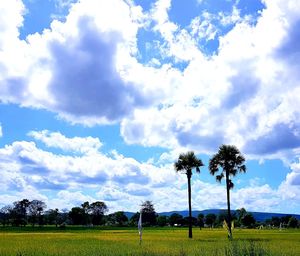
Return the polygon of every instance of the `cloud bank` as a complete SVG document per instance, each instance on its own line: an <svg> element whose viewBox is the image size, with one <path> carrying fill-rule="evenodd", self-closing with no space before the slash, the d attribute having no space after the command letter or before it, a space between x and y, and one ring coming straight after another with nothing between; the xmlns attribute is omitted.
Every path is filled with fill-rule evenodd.
<svg viewBox="0 0 300 256"><path fill-rule="evenodd" d="M44 131L38 132L29 132L38 140L46 143L47 149L42 149L33 141L17 141L0 149L0 165L2 178L0 184L0 197L2 206L25 197L30 199L37 198L46 201L48 207L70 208L85 201L101 200L105 201L111 211L122 210L137 211L141 202L147 200L153 200L157 211L167 211L171 209L183 210L187 208L186 200L187 196L185 175L175 173L172 162L159 165L147 162L141 162L123 156L114 151L109 154L102 153L97 138L81 137L68 138L57 132ZM250 181L249 187L232 190L232 208L244 207L248 210L264 211L269 210L282 212L287 209L293 209L287 205L295 205L300 195L299 182L299 164L295 163L292 168L292 172L288 175L286 180L275 189L266 184ZM192 187L193 209L226 208L225 186L214 182L214 177L211 177L211 183L200 181L194 174ZM50 152L53 145L60 147L64 154ZM78 156L77 146L83 144L85 149ZM50 191L52 196L47 196Z"/></svg>
<svg viewBox="0 0 300 256"><path fill-rule="evenodd" d="M70 122L88 125L119 122L121 126L121 134L126 142L140 144L147 146L163 146L169 149L180 147L188 147L203 153L213 152L222 142L235 144L248 154L258 157L284 156L285 151L299 149L299 82L298 67L299 53L297 28L300 21L297 12L300 6L292 1L264 1L265 8L260 11L260 16L242 15L237 6L233 5L231 13L222 13L216 14L204 12L187 27L182 27L171 21L168 14L172 7L171 1L161 0L155 2L148 12L133 3L116 0L108 2L85 0L71 5L69 13L64 21L53 20L50 28L44 30L42 34L28 35L25 41L18 38L18 30L23 24L24 6L21 1L14 0L7 4L1 3L1 17L7 17L2 24L0 69L1 75L1 90L0 94L2 102L17 103L23 106L43 108L56 113ZM143 29L157 35L159 54L156 64L139 62L139 31ZM218 40L219 46L216 51L209 54L203 50L199 38L214 39ZM206 35L195 29L207 26L207 21L213 21L215 28L215 35ZM230 24L230 29L225 34L222 29ZM284 142L277 139L282 136L289 137ZM111 19L112 12L116 18Z"/></svg>

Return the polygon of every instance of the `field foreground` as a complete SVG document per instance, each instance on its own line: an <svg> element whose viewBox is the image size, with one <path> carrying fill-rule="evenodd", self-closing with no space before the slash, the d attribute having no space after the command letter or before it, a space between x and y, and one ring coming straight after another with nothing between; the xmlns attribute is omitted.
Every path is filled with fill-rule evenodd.
<svg viewBox="0 0 300 256"><path fill-rule="evenodd" d="M90 230L82 229L73 229L62 231L44 228L43 230L35 229L38 231L14 230L0 230L0 256L29 256L34 255L57 256L76 255L80 256L125 255L145 255L149 256L156 255L176 255L180 256L213 255L219 256L224 255L228 256L243 255L255 256L256 255L288 255L286 256L300 255L300 230L242 230L236 229L233 234L234 238L234 242L229 242L226 236L226 232L221 229L193 229L193 239L189 240L187 237L187 230L182 228L145 229L143 233L143 242L139 246L139 237L136 229L118 229L104 230L94 229Z"/></svg>

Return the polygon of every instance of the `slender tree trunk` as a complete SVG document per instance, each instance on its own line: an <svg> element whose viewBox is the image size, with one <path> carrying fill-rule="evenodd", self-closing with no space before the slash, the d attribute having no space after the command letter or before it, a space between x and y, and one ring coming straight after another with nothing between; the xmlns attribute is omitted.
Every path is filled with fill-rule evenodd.
<svg viewBox="0 0 300 256"><path fill-rule="evenodd" d="M188 180L188 195L189 211L189 238L192 238L192 214L191 199L191 175L189 174L187 174Z"/></svg>
<svg viewBox="0 0 300 256"><path fill-rule="evenodd" d="M229 173L226 169L226 183L227 197L227 201L228 217L228 221L227 225L228 223L229 235L229 239L232 239L231 221L231 217L230 202L230 196L229 179Z"/></svg>

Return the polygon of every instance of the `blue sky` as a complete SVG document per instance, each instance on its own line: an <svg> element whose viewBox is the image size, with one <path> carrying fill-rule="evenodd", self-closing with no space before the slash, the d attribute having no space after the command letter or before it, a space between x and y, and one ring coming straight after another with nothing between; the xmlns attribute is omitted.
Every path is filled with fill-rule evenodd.
<svg viewBox="0 0 300 256"><path fill-rule="evenodd" d="M49 208L69 209L86 201L104 200L111 212L118 210L137 211L142 201L152 200L157 211L187 210L186 176L174 173L173 165L180 153L192 150L205 162L200 175L193 175L192 194L193 209L226 208L225 185L216 183L215 178L210 176L207 168L209 160L221 144L232 144L237 146L247 159L247 172L234 178L235 187L231 193L233 209L244 207L252 211L269 211L287 213L300 213L300 181L300 108L299 43L300 3L292 0L233 1L227 0L194 0L188 1L172 0L118 0L104 1L82 0L13 0L0 2L0 167L2 178L0 182L0 207L24 198L44 200Z"/></svg>

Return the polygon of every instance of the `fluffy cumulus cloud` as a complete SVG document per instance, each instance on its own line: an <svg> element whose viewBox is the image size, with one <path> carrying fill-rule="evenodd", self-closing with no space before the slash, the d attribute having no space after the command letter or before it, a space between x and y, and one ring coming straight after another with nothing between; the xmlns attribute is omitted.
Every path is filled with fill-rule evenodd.
<svg viewBox="0 0 300 256"><path fill-rule="evenodd" d="M288 202L292 201L293 206L297 206L298 202L297 201L300 195L300 169L299 158L298 161L292 164L291 167L291 172L287 174L287 176L285 180L280 186L279 191L284 195L283 199Z"/></svg>
<svg viewBox="0 0 300 256"><path fill-rule="evenodd" d="M84 153L92 151L97 151L102 145L102 144L98 138L88 137L83 138L81 137L68 138L58 132L51 132L47 130L42 130L44 131L31 131L28 135L32 137L36 140L40 140L41 141L47 145L47 147L54 147L59 148L65 151Z"/></svg>
<svg viewBox="0 0 300 256"><path fill-rule="evenodd" d="M133 143L141 143L149 145L163 145L170 148L183 147L189 147L202 152L212 152L222 143L232 143L240 147L245 153L260 157L270 157L274 155L284 157L287 151L299 148L299 81L297 70L299 51L297 41L298 34L296 29L299 18L296 14L300 7L292 1L265 1L266 7L261 12L255 23L248 17L240 17L234 8L231 21L234 26L229 32L219 37L219 47L217 52L210 56L202 52L200 47L192 36L195 31L189 34L185 28L181 29L168 18L168 11L171 7L171 1L158 1L152 10L151 17L158 23L153 29L159 32L167 44L165 52L168 56L173 56L175 60L188 61L185 69L181 71L176 82L172 84L173 91L163 103L144 112L143 110L135 110L134 118L126 119L122 122L122 133L126 140ZM180 38L183 34L187 35L181 42ZM190 26L195 25L195 19ZM147 113L147 119L142 113ZM199 17L198 24L202 22Z"/></svg>
<svg viewBox="0 0 300 256"><path fill-rule="evenodd" d="M127 80L124 76L123 66L131 62L131 56L136 52L136 35L139 24L139 8L119 0L98 2L87 0L72 5L69 14L64 22L53 20L50 29L44 30L42 34L27 35L26 41L18 40L18 29L22 24L22 16L24 8L21 1L15 0L9 5L1 3L1 17L15 15L14 24L7 21L2 24L4 32L1 38L1 57L0 61L2 78L1 85L1 101L13 102L28 106L46 108L73 122L87 123L114 122L129 114L136 108L147 106L152 101L149 96L144 95L143 84L137 83ZM20 65L13 65L12 60L13 58ZM111 20L112 12L115 18Z"/></svg>
<svg viewBox="0 0 300 256"><path fill-rule="evenodd" d="M172 165L161 168L155 166L148 163L142 163L130 158L126 158L116 152L108 155L103 154L100 150L101 144L97 138L88 137L84 138L76 137L72 138L68 138L58 132L40 131L42 132L33 131L29 133L37 140L44 142L46 146L49 150L44 150L38 147L34 141L17 141L0 149L0 153L1 163L0 164L2 177L1 182L1 203L5 205L10 199L16 200L20 197L37 198L45 200L49 206L64 208L76 205L84 201L102 200L108 203L112 202L111 209L125 209L134 200L138 205L131 204L131 210L137 210L133 207L138 207L139 203L146 198L153 197L153 188L168 183L178 182L173 172ZM63 155L50 151L54 146L64 151ZM52 195L50 199L46 195L50 191ZM78 147L82 147L83 150L78 151Z"/></svg>

